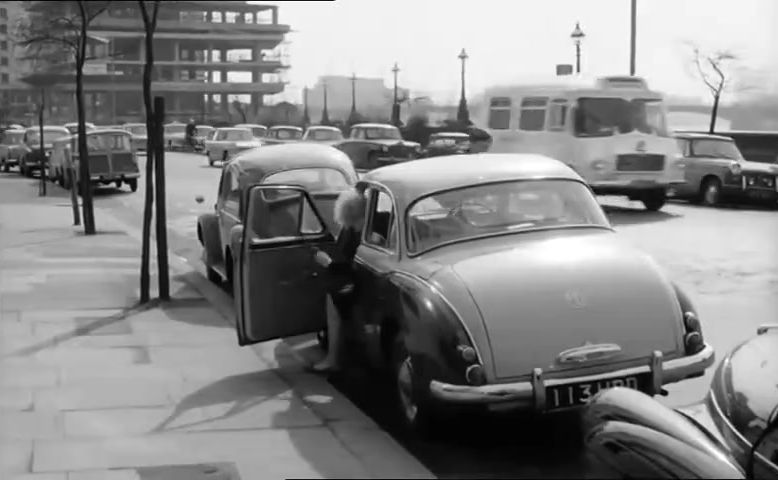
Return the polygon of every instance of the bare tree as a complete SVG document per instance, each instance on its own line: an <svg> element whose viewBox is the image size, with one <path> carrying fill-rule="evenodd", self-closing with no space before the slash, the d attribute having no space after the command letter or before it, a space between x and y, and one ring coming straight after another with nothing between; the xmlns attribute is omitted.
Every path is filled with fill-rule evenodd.
<svg viewBox="0 0 778 480"><path fill-rule="evenodd" d="M30 18L20 26L18 45L27 49L28 57L42 61L43 65L53 65L60 64L63 57L74 62L77 118L78 122L79 182L82 198L84 231L86 235L96 234L91 184L90 179L83 96L83 70L87 57L87 46L90 41L89 25L110 6L111 1L93 1L79 0L77 1L47 2L31 12Z"/></svg>
<svg viewBox="0 0 778 480"><path fill-rule="evenodd" d="M247 123L247 116L245 108L246 104L237 99L232 102L232 105L235 111L240 115L242 119L241 123Z"/></svg>
<svg viewBox="0 0 778 480"><path fill-rule="evenodd" d="M145 173L146 177L143 223L140 286L140 303L147 303L150 299L150 261L151 225L154 197L154 183L153 178L155 145L157 128L155 124L155 114L152 99L152 75L154 67L153 37L156 29L157 19L160 4L159 0L147 2L140 0L138 2L144 24L145 36L145 61L143 73L143 99L146 115L147 140Z"/></svg>
<svg viewBox="0 0 778 480"><path fill-rule="evenodd" d="M720 100L722 94L729 84L731 80L729 77L732 63L738 59L734 53L726 50L717 51L712 53L703 53L698 46L692 47L693 53L693 61L697 74L709 90L713 98L713 105L711 111L709 129L709 133L714 133L716 124Z"/></svg>

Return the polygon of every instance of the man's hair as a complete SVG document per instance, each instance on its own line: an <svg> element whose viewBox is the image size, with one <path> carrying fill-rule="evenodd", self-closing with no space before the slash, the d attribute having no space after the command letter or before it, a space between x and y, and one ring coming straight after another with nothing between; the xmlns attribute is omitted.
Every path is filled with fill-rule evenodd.
<svg viewBox="0 0 778 480"><path fill-rule="evenodd" d="M334 208L334 218L338 225L342 227L353 227L358 224L365 214L365 210L367 202L365 195L354 189L350 189L341 193L337 199Z"/></svg>

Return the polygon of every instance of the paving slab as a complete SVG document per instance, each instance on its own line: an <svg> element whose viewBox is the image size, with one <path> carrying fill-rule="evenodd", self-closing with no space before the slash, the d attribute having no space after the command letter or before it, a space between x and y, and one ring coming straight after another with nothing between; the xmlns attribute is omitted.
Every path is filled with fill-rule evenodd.
<svg viewBox="0 0 778 480"><path fill-rule="evenodd" d="M63 415L57 412L17 411L0 410L0 441L7 439L18 439L20 440L29 439L59 438L63 436Z"/></svg>
<svg viewBox="0 0 778 480"><path fill-rule="evenodd" d="M28 473L30 465L32 461L33 445L33 440L28 440L2 439L0 442L0 478L4 478L12 475Z"/></svg>
<svg viewBox="0 0 778 480"><path fill-rule="evenodd" d="M20 411L30 409L33 404L33 393L32 389L26 388L11 388L0 390L0 410L13 410Z"/></svg>
<svg viewBox="0 0 778 480"><path fill-rule="evenodd" d="M68 473L67 480L144 480L138 472L134 469L117 469L115 470L93 470Z"/></svg>
<svg viewBox="0 0 778 480"><path fill-rule="evenodd" d="M177 384L166 381L143 379L104 379L81 382L75 385L56 387L36 390L33 395L35 411L60 411L106 409L138 407L158 407L170 405L174 402L174 397L171 392L178 389Z"/></svg>
<svg viewBox="0 0 778 480"><path fill-rule="evenodd" d="M33 474L24 474L16 475L9 477L8 480L68 480L66 473L53 473Z"/></svg>

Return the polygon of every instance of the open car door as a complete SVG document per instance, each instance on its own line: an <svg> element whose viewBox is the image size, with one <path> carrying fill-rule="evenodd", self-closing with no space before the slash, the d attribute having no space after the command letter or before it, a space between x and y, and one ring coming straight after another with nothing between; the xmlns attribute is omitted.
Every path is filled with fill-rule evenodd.
<svg viewBox="0 0 778 480"><path fill-rule="evenodd" d="M326 325L325 299L328 277L324 269L315 260L316 247L332 255L334 238L305 190L298 186L264 184L250 186L245 193L243 229L235 292L237 319L236 326L240 346L249 345L273 339L293 336L323 330Z"/></svg>

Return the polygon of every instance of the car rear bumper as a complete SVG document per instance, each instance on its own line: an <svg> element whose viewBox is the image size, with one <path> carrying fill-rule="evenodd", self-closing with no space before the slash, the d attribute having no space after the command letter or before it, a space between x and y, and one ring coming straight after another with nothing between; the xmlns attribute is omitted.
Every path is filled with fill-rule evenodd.
<svg viewBox="0 0 778 480"><path fill-rule="evenodd" d="M91 181L96 182L110 182L118 180L124 180L135 179L140 178L140 173L114 173L112 174L99 174L91 175Z"/></svg>
<svg viewBox="0 0 778 480"><path fill-rule="evenodd" d="M588 183L596 194L632 194L650 190L664 189L666 190L682 186L687 183L683 181L645 180L618 180L614 181L597 181Z"/></svg>
<svg viewBox="0 0 778 480"><path fill-rule="evenodd" d="M546 410L546 387L569 385L586 382L594 382L639 375L650 374L652 394L659 394L663 385L681 381L688 378L699 376L715 362L715 351L710 345L706 344L702 351L696 354L675 359L663 360L661 352L655 351L648 364L599 374L575 377L544 379L542 369L536 368L533 372L531 380L527 381L477 386L467 385L455 385L432 380L429 385L430 393L434 400L453 405L494 405L503 404L511 409L542 411Z"/></svg>

